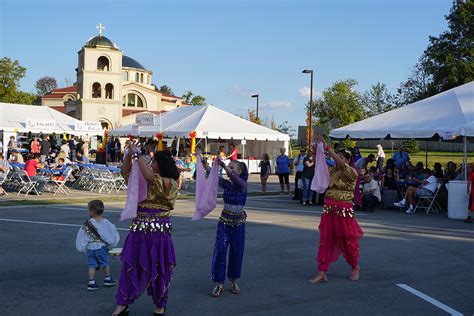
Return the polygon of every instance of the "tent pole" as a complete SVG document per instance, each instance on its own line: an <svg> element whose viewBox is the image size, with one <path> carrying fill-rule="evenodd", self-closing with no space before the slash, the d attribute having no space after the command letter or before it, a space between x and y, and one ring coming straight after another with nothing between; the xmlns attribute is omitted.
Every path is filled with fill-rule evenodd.
<svg viewBox="0 0 474 316"><path fill-rule="evenodd" d="M208 139L206 135L205 142L205 148L204 152L205 154L209 151L207 150L208 144Z"/></svg>
<svg viewBox="0 0 474 316"><path fill-rule="evenodd" d="M425 139L425 168L428 168L428 155L427 146L427 142Z"/></svg>
<svg viewBox="0 0 474 316"><path fill-rule="evenodd" d="M176 157L179 157L179 152L180 142L180 138L178 137L176 145Z"/></svg>
<svg viewBox="0 0 474 316"><path fill-rule="evenodd" d="M467 181L468 180L467 175L467 136L463 136L463 176L465 181Z"/></svg>

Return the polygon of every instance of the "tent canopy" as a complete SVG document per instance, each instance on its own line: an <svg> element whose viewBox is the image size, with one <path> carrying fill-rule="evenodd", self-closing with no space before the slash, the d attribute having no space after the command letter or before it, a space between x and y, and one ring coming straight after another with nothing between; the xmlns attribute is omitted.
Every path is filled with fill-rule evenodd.
<svg viewBox="0 0 474 316"><path fill-rule="evenodd" d="M289 136L238 117L232 114L211 105L205 106L197 106L181 107L162 114L160 119L159 114L155 118L155 125L151 126L138 126L138 136L144 136L151 137L162 130L165 136L174 137L189 137L190 132L196 131L196 138L222 139L284 141L290 141ZM109 131L109 135L124 136L131 134L135 134L137 130L133 131L132 125L128 125Z"/></svg>
<svg viewBox="0 0 474 316"><path fill-rule="evenodd" d="M395 138L431 138L436 135L446 139L451 139L457 136L474 136L474 81L473 81L422 100L402 107L331 131L329 137L341 139L348 137L355 139L380 139L388 137Z"/></svg>
<svg viewBox="0 0 474 316"><path fill-rule="evenodd" d="M78 131L75 129L76 123L80 121L58 111L46 106L24 105L20 104L0 103L0 130L7 132L12 132L16 131L21 132L46 133L65 133L77 135L101 135L103 132L98 132ZM48 125L41 125L41 123L51 123ZM33 125L38 122L38 127Z"/></svg>

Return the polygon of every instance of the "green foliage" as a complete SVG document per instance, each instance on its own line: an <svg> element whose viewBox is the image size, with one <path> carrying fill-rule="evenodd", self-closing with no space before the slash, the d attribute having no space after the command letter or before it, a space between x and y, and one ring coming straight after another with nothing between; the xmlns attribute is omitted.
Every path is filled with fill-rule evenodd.
<svg viewBox="0 0 474 316"><path fill-rule="evenodd" d="M46 94L52 90L57 88L57 82L55 78L53 77L48 76L44 76L36 81L35 86L38 96L42 96Z"/></svg>
<svg viewBox="0 0 474 316"><path fill-rule="evenodd" d="M284 122L277 126L276 129L277 130L282 133L287 135L290 136L291 139L295 137L296 136L296 132L289 124L288 126L288 121L284 121Z"/></svg>
<svg viewBox="0 0 474 316"><path fill-rule="evenodd" d="M263 125L261 124L263 123L260 117L257 118L256 113L256 111L252 109L248 109L247 115L248 117L247 119L251 122L255 123L259 125Z"/></svg>
<svg viewBox="0 0 474 316"><path fill-rule="evenodd" d="M417 140L413 139L403 140L403 145L406 152L411 153L417 153L419 150L419 144Z"/></svg>
<svg viewBox="0 0 474 316"><path fill-rule="evenodd" d="M14 61L7 57L3 57L5 58L0 59L0 102L13 103L19 103L24 100L25 94L18 91L19 83L20 79L26 75L26 68L21 66L17 60Z"/></svg>
<svg viewBox="0 0 474 316"><path fill-rule="evenodd" d="M347 138L343 140L344 147L347 148L353 148L357 146L357 142L356 141L349 138Z"/></svg>
<svg viewBox="0 0 474 316"><path fill-rule="evenodd" d="M393 98L387 89L385 84L377 83L376 85L372 85L371 89L365 92L363 97L363 101L366 112L369 117L386 112L392 109L393 105Z"/></svg>
<svg viewBox="0 0 474 316"><path fill-rule="evenodd" d="M332 120L336 119L338 120L336 128L338 127L350 124L365 118L365 113L361 94L353 89L356 84L357 86L357 81L352 79L347 79L345 80L337 81L329 88L323 91L322 97L314 102L312 107L313 115L320 125L328 123Z"/></svg>
<svg viewBox="0 0 474 316"><path fill-rule="evenodd" d="M185 91L185 92L182 97L183 97L184 102L190 104L198 106L201 106L206 105L206 98L200 95L194 95L192 91L188 90L189 91Z"/></svg>
<svg viewBox="0 0 474 316"><path fill-rule="evenodd" d="M174 95L173 91L172 90L169 86L165 85L160 86L157 90L158 91L161 93L165 94Z"/></svg>
<svg viewBox="0 0 474 316"><path fill-rule="evenodd" d="M449 15L445 16L448 23L448 30L436 37L431 36L429 39L430 43L417 63L408 79L399 86L397 98L397 104L402 105L412 103L471 81L474 79L474 0L454 0Z"/></svg>

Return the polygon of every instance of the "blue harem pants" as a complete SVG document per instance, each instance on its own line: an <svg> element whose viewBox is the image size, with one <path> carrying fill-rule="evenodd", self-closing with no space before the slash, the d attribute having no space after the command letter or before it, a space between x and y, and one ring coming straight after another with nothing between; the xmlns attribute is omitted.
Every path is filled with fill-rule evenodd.
<svg viewBox="0 0 474 316"><path fill-rule="evenodd" d="M229 262L227 274L227 279L238 279L241 275L242 264L245 240L245 223L235 226L228 225L221 222L219 222L217 228L216 239L214 248L214 252L212 260L212 280L217 283L224 283L225 280L227 251L229 247Z"/></svg>

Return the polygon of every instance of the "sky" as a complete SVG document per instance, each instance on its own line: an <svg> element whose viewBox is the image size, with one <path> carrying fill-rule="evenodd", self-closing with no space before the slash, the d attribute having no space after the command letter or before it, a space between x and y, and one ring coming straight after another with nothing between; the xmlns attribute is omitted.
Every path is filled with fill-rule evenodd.
<svg viewBox="0 0 474 316"><path fill-rule="evenodd" d="M285 0L156 1L130 0L33 1L15 0L0 0L0 56L18 60L27 70L26 77L20 81L20 90L34 92L34 82L42 76L54 76L60 86L65 86L65 78L74 82L77 63L77 53L89 38L98 34L96 27L100 22L105 26L104 35L117 44L124 54L137 60L153 73L153 83L159 86L165 84L171 87L176 95L182 95L187 89L206 97L208 103L238 115L246 115L248 108L255 108L256 100L251 98L252 94L260 94L259 114L262 119L274 118L278 125L286 120L294 127L305 124L305 104L309 98L309 76L301 73L303 69L314 69L314 95L318 96L335 81L351 78L359 81L356 90L363 92L378 82L385 83L392 93L406 77L429 43L429 35L436 36L448 28L444 18L453 3L449 0L330 0L321 1Z"/></svg>

